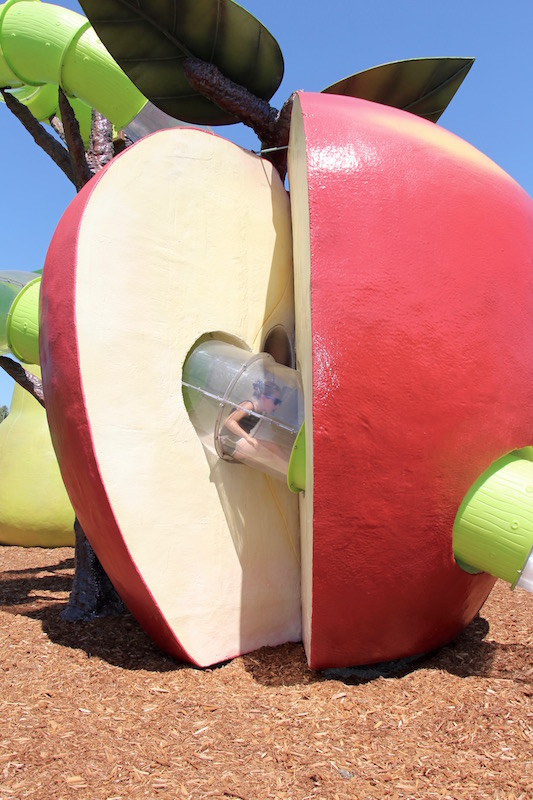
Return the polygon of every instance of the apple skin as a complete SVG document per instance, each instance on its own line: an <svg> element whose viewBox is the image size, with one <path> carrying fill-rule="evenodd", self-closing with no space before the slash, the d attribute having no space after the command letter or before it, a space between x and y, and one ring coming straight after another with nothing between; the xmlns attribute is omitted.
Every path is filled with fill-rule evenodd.
<svg viewBox="0 0 533 800"><path fill-rule="evenodd" d="M478 612L495 581L487 574L470 575L456 566L451 533L458 508L469 487L498 457L533 442L533 203L527 194L492 161L446 130L404 112L365 101L331 95L299 93L292 116L288 163L293 221L297 353L306 402L307 488L301 506L303 635L310 666L317 669L380 662L430 651L458 636Z"/></svg>

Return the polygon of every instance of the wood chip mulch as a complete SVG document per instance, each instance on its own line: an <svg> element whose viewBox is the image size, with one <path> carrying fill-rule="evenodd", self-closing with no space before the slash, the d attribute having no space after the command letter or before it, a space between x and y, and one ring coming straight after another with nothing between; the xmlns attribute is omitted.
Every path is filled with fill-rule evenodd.
<svg viewBox="0 0 533 800"><path fill-rule="evenodd" d="M61 620L73 574L73 549L46 550L0 547L0 730L0 800L114 800L216 798L223 800L265 800L269 798L349 800L531 800L533 796L533 597L499 582L478 618L458 640L427 658L373 668L316 673L308 669L301 645L267 648L204 672L177 663L158 650L129 615L84 623L68 623Z"/></svg>

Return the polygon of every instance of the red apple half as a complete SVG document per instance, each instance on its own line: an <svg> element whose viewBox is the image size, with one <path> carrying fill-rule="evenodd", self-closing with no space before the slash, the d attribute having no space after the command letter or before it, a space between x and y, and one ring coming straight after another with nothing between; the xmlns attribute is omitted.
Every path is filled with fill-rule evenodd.
<svg viewBox="0 0 533 800"><path fill-rule="evenodd" d="M289 151L289 170L294 242L297 355L304 383L307 451L307 486L301 507L303 633L309 664L315 668L371 663L426 652L452 639L474 618L495 581L487 574L469 575L455 564L451 533L457 509L470 486L499 456L533 442L533 203L523 190L489 159L449 132L405 112L356 99L324 94L300 94L294 102Z"/></svg>
<svg viewBox="0 0 533 800"><path fill-rule="evenodd" d="M186 412L181 390L182 370L187 354L201 336L211 333L260 351L271 328L282 325L290 336L293 328L292 249L289 202L281 180L267 162L210 133L184 128L155 133L124 152L85 187L66 211L53 238L45 264L41 294L41 361L50 427L62 474L78 517L108 575L133 614L161 647L181 659L205 666L263 646L301 638L297 498L281 483L241 465L229 464L206 454Z"/></svg>

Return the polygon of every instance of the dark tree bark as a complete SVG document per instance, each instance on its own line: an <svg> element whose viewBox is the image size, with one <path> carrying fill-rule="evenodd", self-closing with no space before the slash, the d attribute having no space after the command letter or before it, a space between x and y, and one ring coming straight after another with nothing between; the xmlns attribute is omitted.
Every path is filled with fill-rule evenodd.
<svg viewBox="0 0 533 800"><path fill-rule="evenodd" d="M99 112L93 109L90 141L86 156L87 161L90 171L93 175L100 171L114 156L115 152L113 134L113 125Z"/></svg>
<svg viewBox="0 0 533 800"><path fill-rule="evenodd" d="M34 140L52 159L72 183L76 184L75 176L73 166L68 151L50 134L45 129L35 118L24 104L20 103L13 95L1 88L0 91L7 107L22 124L30 134Z"/></svg>
<svg viewBox="0 0 533 800"><path fill-rule="evenodd" d="M75 570L73 583L66 609L61 614L62 619L69 622L86 621L97 618L120 615L125 611L125 606L113 586L84 533L77 517L74 524L75 540Z"/></svg>
<svg viewBox="0 0 533 800"><path fill-rule="evenodd" d="M45 406L41 380L25 369L21 364L6 356L0 356L0 365L20 386L26 390L39 402L41 406Z"/></svg>
<svg viewBox="0 0 533 800"><path fill-rule="evenodd" d="M74 181L78 192L93 176L86 159L84 144L80 132L79 124L76 118L73 110L68 100L61 87L59 87L59 107L61 115L65 140L71 160L74 174Z"/></svg>
<svg viewBox="0 0 533 800"><path fill-rule="evenodd" d="M187 80L194 89L208 98L222 109L235 117L235 121L240 121L254 130L262 141L273 142L275 138L276 122L278 111L267 102L255 96L245 88L228 79L216 66L190 55L184 62L184 70Z"/></svg>
<svg viewBox="0 0 533 800"><path fill-rule="evenodd" d="M204 95L225 111L233 115L236 119L254 130L261 142L261 147L265 158L271 161L280 173L281 177L285 178L287 161L286 150L289 138L290 117L293 99L293 95L288 99L280 111L273 107L266 101L259 98L243 87L230 80L215 66L190 55L184 62L185 75L192 88Z"/></svg>

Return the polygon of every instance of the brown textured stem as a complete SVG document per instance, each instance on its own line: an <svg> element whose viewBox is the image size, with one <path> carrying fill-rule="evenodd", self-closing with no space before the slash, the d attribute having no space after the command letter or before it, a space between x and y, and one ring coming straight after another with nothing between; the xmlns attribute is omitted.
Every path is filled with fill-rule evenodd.
<svg viewBox="0 0 533 800"><path fill-rule="evenodd" d="M268 141L262 141L261 149L266 150L273 148L270 152L266 152L262 153L263 157L271 161L284 181L287 171L287 155L289 139L291 114L295 95L294 92L284 104L276 117L275 128L274 146Z"/></svg>
<svg viewBox="0 0 533 800"><path fill-rule="evenodd" d="M279 147L287 147L289 142L290 126L293 103L296 93L293 93L285 102L277 116L275 125L276 135L276 145Z"/></svg>
<svg viewBox="0 0 533 800"><path fill-rule="evenodd" d="M65 139L72 162L74 174L74 181L78 191L89 181L92 175L85 156L85 150L78 122L67 98L61 87L59 87L59 105L63 126Z"/></svg>
<svg viewBox="0 0 533 800"><path fill-rule="evenodd" d="M69 180L76 185L72 163L67 150L50 134L43 127L30 112L28 108L9 92L4 89L0 89L4 101L7 107L22 124L30 134L34 140L64 173Z"/></svg>
<svg viewBox="0 0 533 800"><path fill-rule="evenodd" d="M184 60L184 73L191 86L225 111L233 115L236 119L254 130L262 144L262 149L270 151L264 153L264 157L272 162L284 180L286 172L286 153L292 105L292 95L280 111L270 105L267 101L263 100L229 79L215 66L195 57L190 56Z"/></svg>
<svg viewBox="0 0 533 800"><path fill-rule="evenodd" d="M113 127L111 123L99 112L93 109L92 114L91 134L90 138L89 147L86 154L87 163L92 174L96 174L114 157Z"/></svg>
<svg viewBox="0 0 533 800"><path fill-rule="evenodd" d="M54 115L49 118L49 123L52 128L62 141L65 143L65 137L64 132L63 125L59 117Z"/></svg>
<svg viewBox="0 0 533 800"><path fill-rule="evenodd" d="M6 356L0 356L0 365L20 386L26 390L39 402L41 406L45 407L43 388L42 381L27 370L19 363Z"/></svg>
<svg viewBox="0 0 533 800"><path fill-rule="evenodd" d="M275 123L278 112L267 102L255 96L245 88L228 79L217 67L200 59L190 56L184 60L184 72L188 81L193 88L208 98L218 106L255 131L261 140L270 140L275 128Z"/></svg>
<svg viewBox="0 0 533 800"><path fill-rule="evenodd" d="M119 131L113 142L114 156L118 155L125 150L125 149L133 144L133 141L126 135L124 131Z"/></svg>

